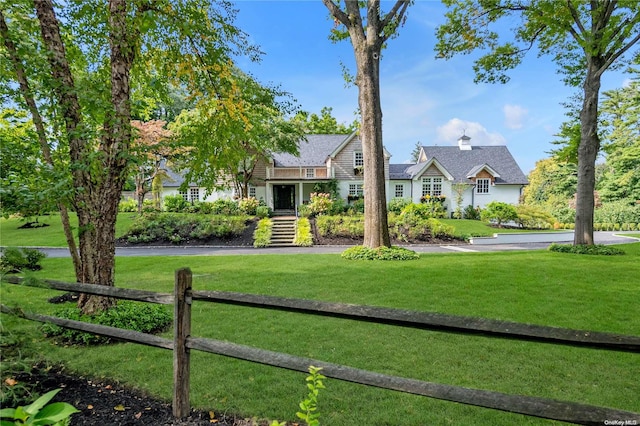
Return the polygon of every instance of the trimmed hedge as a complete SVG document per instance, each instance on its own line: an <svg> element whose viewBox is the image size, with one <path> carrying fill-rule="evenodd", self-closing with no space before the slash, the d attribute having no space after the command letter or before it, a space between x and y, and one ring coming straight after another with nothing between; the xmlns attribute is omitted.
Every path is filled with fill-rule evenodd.
<svg viewBox="0 0 640 426"><path fill-rule="evenodd" d="M411 250L405 248L393 246L394 247L384 247L370 248L359 245L350 248L344 251L341 255L342 258L349 260L415 260L419 258L419 254Z"/></svg>

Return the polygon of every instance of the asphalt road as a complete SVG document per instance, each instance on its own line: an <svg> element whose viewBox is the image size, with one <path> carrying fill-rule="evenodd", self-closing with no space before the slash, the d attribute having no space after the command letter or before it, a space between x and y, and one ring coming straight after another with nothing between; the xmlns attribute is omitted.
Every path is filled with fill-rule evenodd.
<svg viewBox="0 0 640 426"><path fill-rule="evenodd" d="M342 253L348 246L283 247L275 248L233 247L195 246L146 246L144 247L117 247L116 256L130 257L155 256L204 256L227 255L296 254L321 254ZM464 244L448 245L416 245L404 246L420 253L467 252L487 252L521 250L534 250L547 248L550 244L549 242L479 245ZM618 236L613 232L594 232L594 239L597 244L620 244L640 241L638 239ZM38 249L45 253L51 258L69 257L69 252L67 248L38 247ZM636 234L640 239L640 231L624 233L628 234Z"/></svg>

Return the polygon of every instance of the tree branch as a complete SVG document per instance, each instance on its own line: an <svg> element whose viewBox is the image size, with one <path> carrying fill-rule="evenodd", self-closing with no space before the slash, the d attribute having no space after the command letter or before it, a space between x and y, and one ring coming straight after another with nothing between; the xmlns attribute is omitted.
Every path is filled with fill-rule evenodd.
<svg viewBox="0 0 640 426"><path fill-rule="evenodd" d="M331 15L341 23L347 27L349 27L350 23L348 15L343 11L331 0L322 0L323 3L327 8L330 11Z"/></svg>
<svg viewBox="0 0 640 426"><path fill-rule="evenodd" d="M576 40L577 41L582 44L585 41L581 37L582 34L583 36L586 32L585 28L580 19L580 17L571 0L567 0L567 6L571 14L571 15L579 30L579 32L575 30L572 25L569 28L569 30Z"/></svg>
<svg viewBox="0 0 640 426"><path fill-rule="evenodd" d="M410 3L410 0L398 0L382 22L381 29L382 30L388 26L394 18L399 23L401 23L403 18ZM381 37L382 39L382 43L386 42L392 34L385 34L383 33ZM393 16L397 14L397 16Z"/></svg>

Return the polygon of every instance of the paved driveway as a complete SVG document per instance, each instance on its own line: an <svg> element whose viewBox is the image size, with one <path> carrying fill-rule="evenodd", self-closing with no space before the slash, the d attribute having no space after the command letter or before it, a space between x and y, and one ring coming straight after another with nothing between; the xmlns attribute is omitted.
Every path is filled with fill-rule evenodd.
<svg viewBox="0 0 640 426"><path fill-rule="evenodd" d="M191 256L240 255L279 254L324 254L341 253L349 246L282 247L278 248L221 247L198 246L194 247L172 246L148 246L146 247L120 247L116 249L116 256L134 257L139 256ZM550 243L546 242L537 242L535 243L522 243L483 245L460 244L452 245L414 245L406 247L420 253L447 252L481 252L546 249ZM594 239L597 244L617 244L635 242L640 241L637 239L617 236L614 232L594 232ZM67 248L38 248L52 258L68 257L69 253ZM640 231L633 232L640 238Z"/></svg>

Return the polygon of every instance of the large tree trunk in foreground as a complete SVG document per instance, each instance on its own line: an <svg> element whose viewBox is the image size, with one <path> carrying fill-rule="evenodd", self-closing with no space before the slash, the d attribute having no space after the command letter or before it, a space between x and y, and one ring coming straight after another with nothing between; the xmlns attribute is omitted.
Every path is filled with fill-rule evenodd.
<svg viewBox="0 0 640 426"><path fill-rule="evenodd" d="M390 241L388 227L386 197L386 186L384 172L384 150L382 140L382 114L380 100L379 75L379 50L365 46L355 50L358 67L356 83L359 88L359 104L362 116L362 122L360 132L363 150L364 168L364 193L365 209L364 240L363 245L372 248L383 246L390 247Z"/></svg>
<svg viewBox="0 0 640 426"><path fill-rule="evenodd" d="M54 88L65 124L66 135L68 139L75 195L75 205L78 216L81 275L80 282L114 286L115 250L115 227L118 204L126 176L127 164L126 155L130 147L131 135L130 125L129 74L134 56L134 44L127 41L127 13L125 0L110 0L109 5L109 39L111 51L111 103L114 109L107 113L97 154L92 149L93 142L85 129L79 101L52 2L48 0L36 0L35 5L45 46L49 52L49 60L54 80L58 84ZM112 299L82 294L78 303L84 314L92 314L110 307L115 303Z"/></svg>
<svg viewBox="0 0 640 426"><path fill-rule="evenodd" d="M594 244L594 215L595 165L600 146L600 140L598 134L598 101L601 82L601 73L602 65L597 59L593 58L589 61L584 86L584 97L583 106L580 114L581 130L581 139L578 149L578 176L576 196L576 209L574 245L586 244L590 245Z"/></svg>

